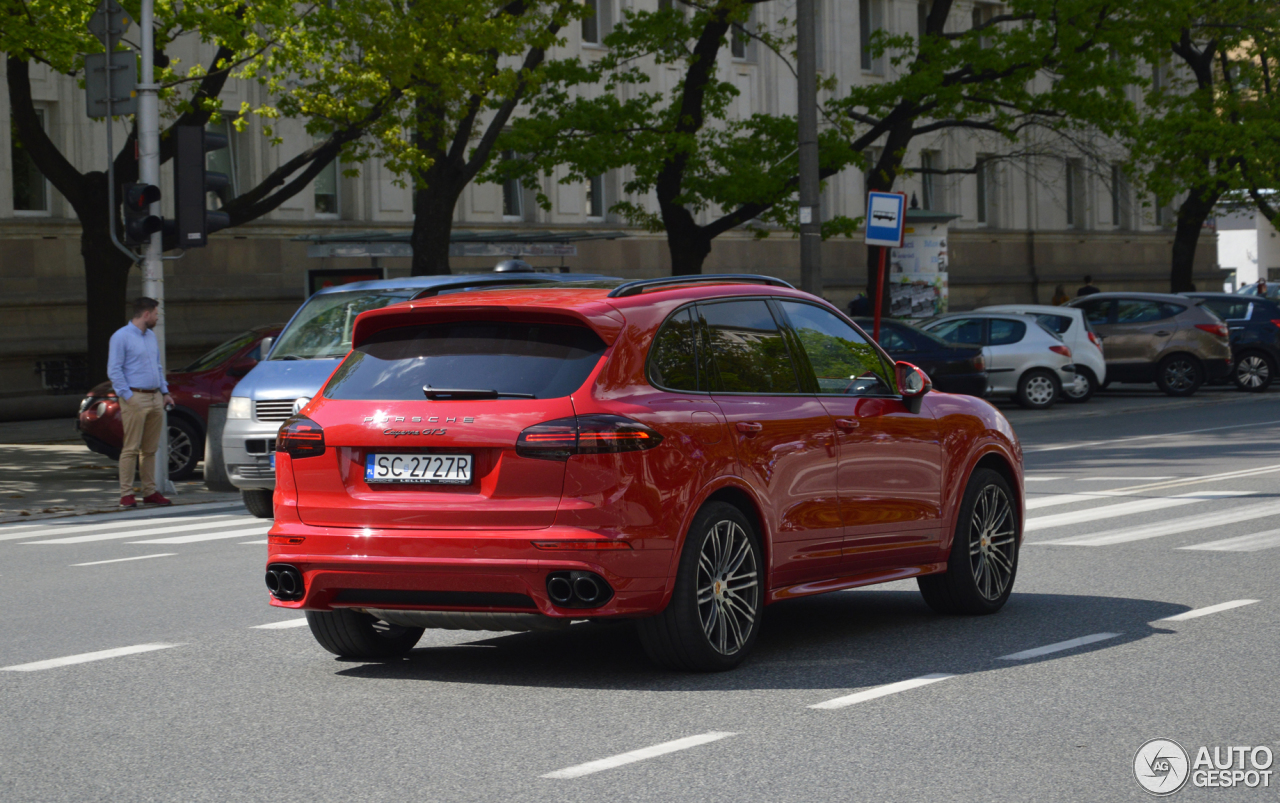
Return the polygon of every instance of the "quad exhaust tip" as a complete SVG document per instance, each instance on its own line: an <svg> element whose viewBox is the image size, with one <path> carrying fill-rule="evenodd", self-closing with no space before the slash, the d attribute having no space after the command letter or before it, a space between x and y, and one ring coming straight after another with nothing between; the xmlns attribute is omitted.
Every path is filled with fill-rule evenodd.
<svg viewBox="0 0 1280 803"><path fill-rule="evenodd" d="M546 585L548 596L556 606L568 608L597 608L608 602L612 598L614 593L608 582L595 573L583 571L560 571L550 573L547 578Z"/></svg>
<svg viewBox="0 0 1280 803"><path fill-rule="evenodd" d="M272 564L267 567L265 582L270 593L276 598L282 601L290 601L302 598L305 592L305 584L301 572L295 567L285 564Z"/></svg>

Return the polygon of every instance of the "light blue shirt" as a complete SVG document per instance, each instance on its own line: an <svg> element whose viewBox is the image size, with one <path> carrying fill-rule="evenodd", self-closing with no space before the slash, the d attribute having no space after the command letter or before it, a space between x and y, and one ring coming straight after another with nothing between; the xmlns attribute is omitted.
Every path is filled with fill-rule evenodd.
<svg viewBox="0 0 1280 803"><path fill-rule="evenodd" d="M160 362L157 337L151 329L141 329L132 323L128 323L115 332L110 338L107 372L116 394L123 400L130 398L133 394L130 388L158 388L163 393L168 393L168 388Z"/></svg>

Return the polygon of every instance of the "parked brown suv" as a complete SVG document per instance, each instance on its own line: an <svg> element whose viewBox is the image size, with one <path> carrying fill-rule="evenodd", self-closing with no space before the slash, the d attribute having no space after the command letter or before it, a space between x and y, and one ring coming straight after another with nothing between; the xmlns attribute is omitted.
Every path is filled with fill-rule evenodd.
<svg viewBox="0 0 1280 803"><path fill-rule="evenodd" d="M1083 310L1091 326L1103 340L1108 382L1154 383L1170 396L1191 396L1204 381L1224 380L1232 369L1228 326L1197 300L1169 294L1115 292L1095 294L1072 301L1069 305Z"/></svg>

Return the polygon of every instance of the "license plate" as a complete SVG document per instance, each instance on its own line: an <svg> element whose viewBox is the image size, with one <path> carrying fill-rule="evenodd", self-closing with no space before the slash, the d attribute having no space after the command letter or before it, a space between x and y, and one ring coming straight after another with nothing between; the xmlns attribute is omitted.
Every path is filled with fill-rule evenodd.
<svg viewBox="0 0 1280 803"><path fill-rule="evenodd" d="M471 484L473 457L467 454L446 454L426 455L373 453L366 456L365 479L367 483L409 483L432 484Z"/></svg>

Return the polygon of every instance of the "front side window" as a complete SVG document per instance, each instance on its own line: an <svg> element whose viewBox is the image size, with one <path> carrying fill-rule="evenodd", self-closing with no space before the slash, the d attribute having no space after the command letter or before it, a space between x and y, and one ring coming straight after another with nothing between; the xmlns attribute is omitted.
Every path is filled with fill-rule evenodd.
<svg viewBox="0 0 1280 803"><path fill-rule="evenodd" d="M1001 319L991 319L990 324L990 345L1006 345L1020 342L1026 334L1026 324L1020 321Z"/></svg>
<svg viewBox="0 0 1280 803"><path fill-rule="evenodd" d="M649 358L649 376L651 383L657 387L674 390L699 391L697 356L695 345L695 332L692 308L679 311L670 317L654 339Z"/></svg>
<svg viewBox="0 0 1280 803"><path fill-rule="evenodd" d="M333 358L343 356L350 350L353 326L356 316L365 311L380 308L411 297L414 292L378 293L353 291L349 292L317 294L308 301L280 336L279 343L272 352L271 359L276 360Z"/></svg>
<svg viewBox="0 0 1280 803"><path fill-rule="evenodd" d="M716 387L722 392L768 394L800 393L800 387L787 345L768 306L763 300L753 299L700 305L699 309L706 326L710 352L718 380Z"/></svg>
<svg viewBox="0 0 1280 803"><path fill-rule="evenodd" d="M422 401L425 387L487 391L537 399L564 398L579 389L597 365L607 346L592 330L580 326L496 321L466 321L403 327L378 332L350 353L325 388L326 398L337 399Z"/></svg>
<svg viewBox="0 0 1280 803"><path fill-rule="evenodd" d="M983 321L979 319L972 319L958 318L945 320L928 327L928 331L948 342L978 345L983 345Z"/></svg>
<svg viewBox="0 0 1280 803"><path fill-rule="evenodd" d="M253 342L257 337L256 332L250 331L236 336L216 347L199 358L194 362L181 369L181 372L199 372L214 368ZM255 358L251 355L246 355L247 358Z"/></svg>
<svg viewBox="0 0 1280 803"><path fill-rule="evenodd" d="M852 327L828 311L803 302L779 301L780 306L798 337L803 351L814 374L819 392L823 394L864 395L888 395L891 391L885 366L874 346Z"/></svg>

